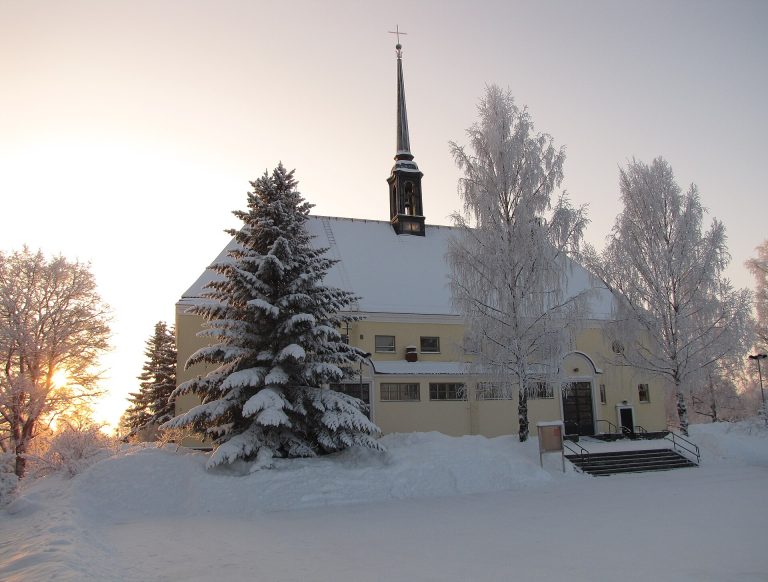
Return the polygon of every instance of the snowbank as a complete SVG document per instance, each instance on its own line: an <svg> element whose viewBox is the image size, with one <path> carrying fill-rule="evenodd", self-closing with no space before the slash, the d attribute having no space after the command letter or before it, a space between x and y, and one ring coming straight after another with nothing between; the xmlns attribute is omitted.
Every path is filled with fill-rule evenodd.
<svg viewBox="0 0 768 582"><path fill-rule="evenodd" d="M550 474L539 467L534 443L521 447L513 437L486 438L478 436L454 438L434 433L391 434L382 438L387 453L358 448L322 458L277 461L275 468L248 474L248 466L244 464L214 471L205 470L206 454L194 451L148 448L135 448L126 453L98 463L77 478L76 502L83 514L94 519L121 521L150 516L198 515L212 512L228 516L249 516L262 512L399 499L436 497L506 490L545 482L551 479Z"/></svg>
<svg viewBox="0 0 768 582"><path fill-rule="evenodd" d="M768 467L768 428L762 420L755 418L735 423L722 422L707 424L700 424L690 425L689 430L692 440L698 444L702 451L704 461L719 459L738 464Z"/></svg>
<svg viewBox="0 0 768 582"><path fill-rule="evenodd" d="M452 438L436 433L390 435L383 438L387 453L358 449L323 458L278 462L276 469L249 474L245 464L227 470L205 471L205 453L129 445L114 457L100 461L72 479L57 474L23 486L22 495L0 514L0 579L9 582L52 580L131 582L271 580L280 581L443 581L569 578L572 582L612 579L619 571L627 582L651 580L763 580L768 569L768 556L762 546L764 494L768 485L768 430L753 423L691 426L692 437L702 448L701 468L594 479L572 472L562 475L556 454L545 458L545 471L539 467L536 439L522 445L513 437L490 439L474 436Z"/></svg>

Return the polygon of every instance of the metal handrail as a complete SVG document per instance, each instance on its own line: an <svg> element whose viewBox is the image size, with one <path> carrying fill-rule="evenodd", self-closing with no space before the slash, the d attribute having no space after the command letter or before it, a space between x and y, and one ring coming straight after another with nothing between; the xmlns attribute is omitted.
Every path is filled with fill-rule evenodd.
<svg viewBox="0 0 768 582"><path fill-rule="evenodd" d="M599 419L595 422L597 423L604 422L608 424L610 430L612 431L608 434L617 434L618 432L618 428L615 424L610 421L606 419Z"/></svg>
<svg viewBox="0 0 768 582"><path fill-rule="evenodd" d="M638 434L641 434L649 432L642 426L640 425L634 425L631 429L625 426L621 426L621 432L626 435L631 436Z"/></svg>
<svg viewBox="0 0 768 582"><path fill-rule="evenodd" d="M585 449L576 443L572 443L580 449L581 453L577 452L564 440L563 442L563 446L574 454L579 456L581 461L582 465L590 465L590 455L589 451ZM584 459L586 455L586 463Z"/></svg>
<svg viewBox="0 0 768 582"><path fill-rule="evenodd" d="M700 449L696 444L671 430L669 432L663 439L671 441L675 449L679 448L688 452L696 456L696 463L700 465ZM691 449L682 444L676 442L676 438L690 445L694 448Z"/></svg>

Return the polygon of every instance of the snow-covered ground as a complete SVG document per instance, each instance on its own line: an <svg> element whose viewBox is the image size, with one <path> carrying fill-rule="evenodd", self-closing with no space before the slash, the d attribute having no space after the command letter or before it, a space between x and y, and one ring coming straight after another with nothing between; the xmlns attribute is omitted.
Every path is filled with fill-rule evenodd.
<svg viewBox="0 0 768 582"><path fill-rule="evenodd" d="M703 448L701 467L667 472L594 478L571 471L561 474L559 459L551 454L540 469L535 439L522 446L514 438L448 437L435 433L384 436L387 454L358 449L322 459L283 461L273 470L247 474L247 468L207 473L203 453L131 446L71 479L55 475L25 486L18 499L0 513L0 581L77 580L113 581L240 580L278 581L505 580L561 579L570 581L623 580L768 581L768 507L768 432L754 424L692 426L693 439Z"/></svg>

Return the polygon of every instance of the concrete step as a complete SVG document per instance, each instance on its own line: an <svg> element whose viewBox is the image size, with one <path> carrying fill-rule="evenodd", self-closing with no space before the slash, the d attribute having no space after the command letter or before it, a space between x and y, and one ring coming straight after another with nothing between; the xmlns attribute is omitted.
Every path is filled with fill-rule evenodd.
<svg viewBox="0 0 768 582"><path fill-rule="evenodd" d="M588 456L572 455L566 455L566 458L582 471L594 475L606 475L622 473L630 473L667 470L698 466L693 462L673 449L646 449L633 451L617 451L602 453L592 453Z"/></svg>

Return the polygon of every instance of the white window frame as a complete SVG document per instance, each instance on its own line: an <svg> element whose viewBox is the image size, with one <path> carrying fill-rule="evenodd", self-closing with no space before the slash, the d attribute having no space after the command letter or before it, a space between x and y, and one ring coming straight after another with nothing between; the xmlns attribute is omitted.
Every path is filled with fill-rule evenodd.
<svg viewBox="0 0 768 582"><path fill-rule="evenodd" d="M379 387L380 398L381 402L420 402L420 383L388 382L382 382ZM409 393L415 385L415 398L403 397L405 396L409 396ZM390 398L391 392L396 385L397 397L395 398ZM387 398L385 398L385 386L388 392Z"/></svg>
<svg viewBox="0 0 768 582"><path fill-rule="evenodd" d="M420 336L420 352L427 354L437 354L441 353L440 342L440 336ZM424 350L424 340L436 340L436 350Z"/></svg>
<svg viewBox="0 0 768 582"><path fill-rule="evenodd" d="M552 382L538 381L532 381L529 385L527 396L527 400L547 400L554 399L555 396L554 391L554 385ZM545 395L541 395L542 391Z"/></svg>
<svg viewBox="0 0 768 582"><path fill-rule="evenodd" d="M374 341L375 353L396 353L396 339L394 335L375 335ZM391 350L388 346L380 347L379 344L379 338L391 338Z"/></svg>
<svg viewBox="0 0 768 582"><path fill-rule="evenodd" d="M476 401L497 400L514 400L514 395L511 384L507 382L478 382L475 397Z"/></svg>
<svg viewBox="0 0 768 582"><path fill-rule="evenodd" d="M430 401L461 401L466 400L465 384L461 382L429 382L429 397ZM449 387L455 387L455 397L448 397L449 393ZM446 397L440 397L441 392L445 394ZM433 397L433 390L434 392L436 397ZM451 392L453 392L453 388L450 388Z"/></svg>

